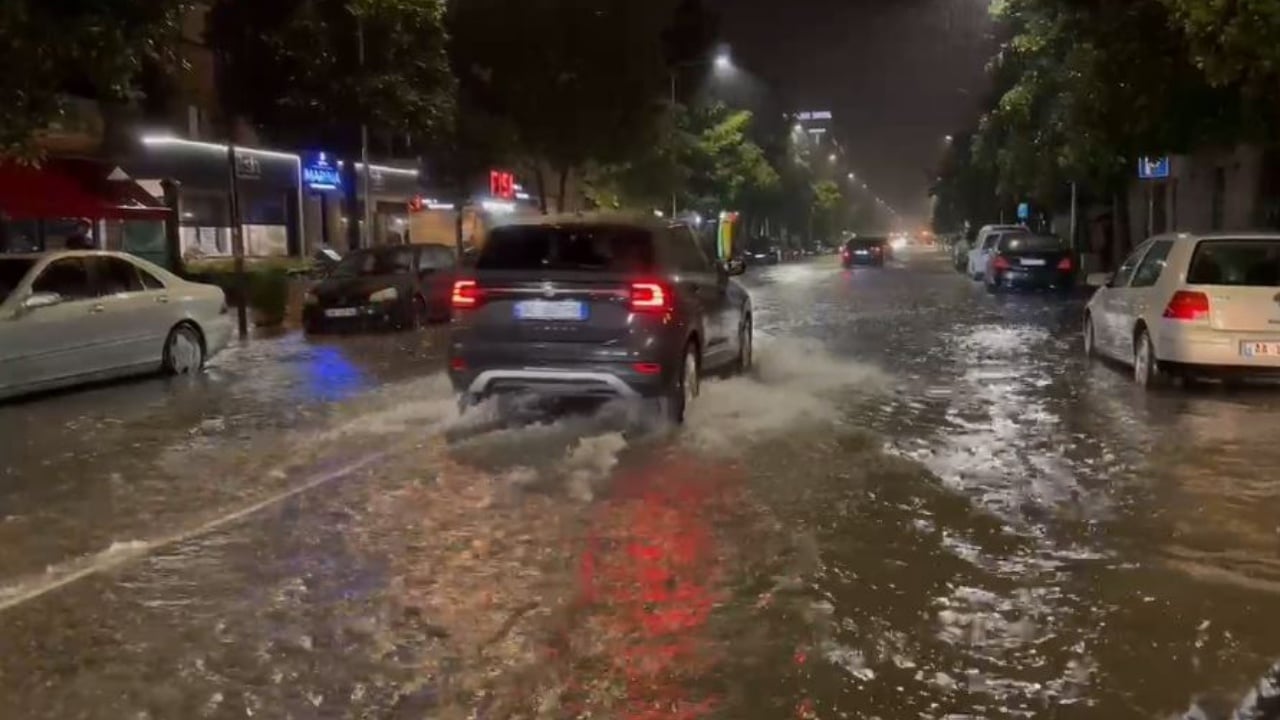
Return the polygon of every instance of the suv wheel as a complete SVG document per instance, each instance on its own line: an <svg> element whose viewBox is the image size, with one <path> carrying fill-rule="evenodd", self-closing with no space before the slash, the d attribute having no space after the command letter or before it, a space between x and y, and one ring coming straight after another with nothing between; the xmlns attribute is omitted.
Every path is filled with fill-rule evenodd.
<svg viewBox="0 0 1280 720"><path fill-rule="evenodd" d="M686 346L682 361L670 387L668 388L666 397L660 399L659 406L661 418L674 425L684 424L687 409L697 397L700 391L699 359L695 342L689 342Z"/></svg>
<svg viewBox="0 0 1280 720"><path fill-rule="evenodd" d="M745 374L751 369L753 362L753 326L750 314L744 316L739 339L739 352L735 369L738 374Z"/></svg>

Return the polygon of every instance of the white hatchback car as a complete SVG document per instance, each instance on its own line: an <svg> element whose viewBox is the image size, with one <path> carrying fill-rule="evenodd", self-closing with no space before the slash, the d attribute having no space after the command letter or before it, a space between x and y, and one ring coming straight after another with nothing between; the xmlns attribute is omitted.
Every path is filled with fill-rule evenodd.
<svg viewBox="0 0 1280 720"><path fill-rule="evenodd" d="M0 255L0 398L107 378L163 370L176 374L197 372L206 360L227 346L233 328L223 291L215 286L189 282L131 254L95 251L24 255Z"/></svg>
<svg viewBox="0 0 1280 720"><path fill-rule="evenodd" d="M1102 355L1133 365L1135 380L1146 388L1169 374L1191 379L1202 376L1280 375L1280 234L1178 234L1153 237L1140 245L1113 275L1090 275L1090 285L1102 285L1087 305L1084 321L1085 349L1091 355Z"/></svg>

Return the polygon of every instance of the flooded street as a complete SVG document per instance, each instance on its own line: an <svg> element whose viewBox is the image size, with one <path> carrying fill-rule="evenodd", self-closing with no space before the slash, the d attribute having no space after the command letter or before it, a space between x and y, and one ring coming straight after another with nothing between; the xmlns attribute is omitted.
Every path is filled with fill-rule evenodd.
<svg viewBox="0 0 1280 720"><path fill-rule="evenodd" d="M759 718L1130 718L1225 717L1280 653L1280 443L1280 393L1266 388L1199 387L1143 393L1122 369L1085 359L1079 332L1082 297L990 295L923 251L885 269L841 271L835 257L758 269L744 279L754 299L759 364L749 377L707 381L684 430L638 437L609 412L486 433L458 416L443 370L444 331L317 340L288 335L232 349L195 380L146 379L0 405L0 688L5 718Z"/></svg>

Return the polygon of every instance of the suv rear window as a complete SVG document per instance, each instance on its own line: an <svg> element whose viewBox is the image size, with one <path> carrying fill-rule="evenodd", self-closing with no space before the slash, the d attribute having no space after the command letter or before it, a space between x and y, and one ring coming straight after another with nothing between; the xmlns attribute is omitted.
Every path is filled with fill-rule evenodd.
<svg viewBox="0 0 1280 720"><path fill-rule="evenodd" d="M568 270L626 272L649 272L655 267L654 239L651 232L642 228L608 225L584 225L562 226L511 226L492 230L475 264L478 270Z"/></svg>
<svg viewBox="0 0 1280 720"><path fill-rule="evenodd" d="M1190 266L1187 279L1188 284L1265 287L1280 287L1280 240L1227 240L1204 240L1197 244Z"/></svg>

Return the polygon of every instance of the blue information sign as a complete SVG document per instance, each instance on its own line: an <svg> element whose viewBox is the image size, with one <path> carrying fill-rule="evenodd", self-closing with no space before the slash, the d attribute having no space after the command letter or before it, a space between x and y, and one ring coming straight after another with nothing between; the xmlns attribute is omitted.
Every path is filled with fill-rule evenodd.
<svg viewBox="0 0 1280 720"><path fill-rule="evenodd" d="M1139 175L1140 179L1165 179L1170 177L1170 160L1168 156L1162 157L1144 157L1139 159Z"/></svg>
<svg viewBox="0 0 1280 720"><path fill-rule="evenodd" d="M1030 206L1028 202L1023 202L1018 205L1017 212L1017 216L1020 221L1027 221L1030 217Z"/></svg>
<svg viewBox="0 0 1280 720"><path fill-rule="evenodd" d="M309 189L330 191L341 189L342 181L340 169L330 155L324 152L305 153L302 158L302 177L304 185Z"/></svg>

